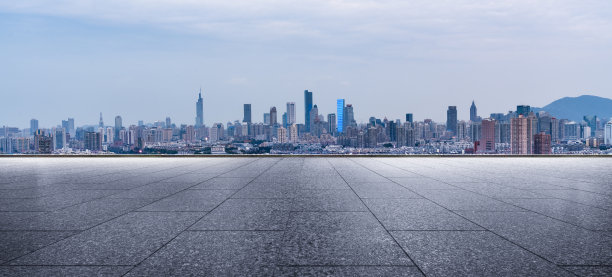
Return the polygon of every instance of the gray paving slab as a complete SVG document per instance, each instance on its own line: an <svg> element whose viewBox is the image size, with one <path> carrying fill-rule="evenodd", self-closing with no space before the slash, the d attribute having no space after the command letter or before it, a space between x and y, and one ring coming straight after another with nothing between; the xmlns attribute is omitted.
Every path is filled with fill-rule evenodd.
<svg viewBox="0 0 612 277"><path fill-rule="evenodd" d="M591 277L598 276L604 277L605 276L612 276L612 266L565 266L564 268L569 271L577 275L578 276L587 276Z"/></svg>
<svg viewBox="0 0 612 277"><path fill-rule="evenodd" d="M222 204L207 215L191 227L192 230L250 230L254 231L277 230L284 230L286 226L291 206L291 199L228 199Z"/></svg>
<svg viewBox="0 0 612 277"><path fill-rule="evenodd" d="M76 232L56 231L9 231L9 232L0 232L0 264L22 256L70 236L76 234Z"/></svg>
<svg viewBox="0 0 612 277"><path fill-rule="evenodd" d="M255 178L245 177L247 178L242 177L230 178L217 177L206 181L203 183L191 188L192 189L234 189L236 190L241 189L253 180Z"/></svg>
<svg viewBox="0 0 612 277"><path fill-rule="evenodd" d="M367 211L366 207L356 194L352 190L342 189L327 189L325 190L298 190L292 204L291 211L337 211L339 212L344 211Z"/></svg>
<svg viewBox="0 0 612 277"><path fill-rule="evenodd" d="M286 266L281 266L273 276L347 276L345 277L360 276L366 277L375 276L396 276L400 277L417 276L424 276L417 267L411 266L292 266L294 267Z"/></svg>
<svg viewBox="0 0 612 277"><path fill-rule="evenodd" d="M276 262L278 258L278 249L283 233L278 231L267 231L263 232L249 231L189 231L181 234L174 240L131 271L127 276L272 276L276 268Z"/></svg>
<svg viewBox="0 0 612 277"><path fill-rule="evenodd" d="M361 198L422 198L419 195L413 192L406 188L394 183L389 182L379 183L370 183L360 182L358 183L349 183L349 185L355 192Z"/></svg>
<svg viewBox="0 0 612 277"><path fill-rule="evenodd" d="M436 232L418 231L395 231L391 233L427 276L525 276L529 275L536 276L572 276L572 274L550 262L543 259L490 232L484 231L440 231Z"/></svg>
<svg viewBox="0 0 612 277"><path fill-rule="evenodd" d="M426 199L364 199L365 203L386 228L388 230L483 230L479 226L444 208Z"/></svg>
<svg viewBox="0 0 612 277"><path fill-rule="evenodd" d="M483 195L478 194L474 192L462 190L430 190L426 191L421 191L420 194L424 197L442 206L451 210L489 211L521 211L522 209L517 207Z"/></svg>
<svg viewBox="0 0 612 277"><path fill-rule="evenodd" d="M183 212L136 212L128 214L105 223L15 260L9 264L14 265L135 265L139 263L172 239L204 215L203 213Z"/></svg>
<svg viewBox="0 0 612 277"><path fill-rule="evenodd" d="M296 212L291 214L285 235L281 254L281 265L404 265L412 265L411 261L377 220L369 212Z"/></svg>
<svg viewBox="0 0 612 277"><path fill-rule="evenodd" d="M588 230L541 215L531 212L458 212L467 218L490 230L514 243L523 247L538 255L559 265L612 265L612 238L601 233Z"/></svg>
<svg viewBox="0 0 612 277"><path fill-rule="evenodd" d="M139 211L210 211L232 195L237 190L185 190L152 203L140 209Z"/></svg>
<svg viewBox="0 0 612 277"><path fill-rule="evenodd" d="M116 276L122 276L133 267L128 266L0 266L0 276L21 276L44 277L66 277L99 276L111 277Z"/></svg>

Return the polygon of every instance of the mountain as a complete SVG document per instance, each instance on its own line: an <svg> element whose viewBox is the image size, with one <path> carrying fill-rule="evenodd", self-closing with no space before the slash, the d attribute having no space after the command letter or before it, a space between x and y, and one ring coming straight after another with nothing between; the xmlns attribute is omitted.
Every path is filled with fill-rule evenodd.
<svg viewBox="0 0 612 277"><path fill-rule="evenodd" d="M583 121L583 116L590 116L595 115L602 119L608 119L612 118L612 99L605 98L591 95L584 95L576 97L565 97L557 100L541 108L533 108L534 112L545 111L549 113L553 116L559 119L567 119L579 122Z"/></svg>

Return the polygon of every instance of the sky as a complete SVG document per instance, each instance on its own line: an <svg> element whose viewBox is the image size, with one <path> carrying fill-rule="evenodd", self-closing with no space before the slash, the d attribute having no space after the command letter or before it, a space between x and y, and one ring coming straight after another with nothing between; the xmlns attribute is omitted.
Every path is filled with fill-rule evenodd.
<svg viewBox="0 0 612 277"><path fill-rule="evenodd" d="M146 122L163 121L169 115L174 123L194 124L197 95L201 86L203 92L205 124L242 120L243 103L252 103L254 121L263 121L263 113L276 106L281 116L286 110L286 102L296 102L298 123L304 121L304 89L314 91L314 101L322 114L335 113L336 99L343 98L354 107L356 121L365 122L370 116L403 120L408 112L414 113L415 120L432 119L445 122L447 105L458 106L459 119L468 119L470 103L475 100L480 115L509 111L521 103L540 107L562 97L588 94L612 98L610 70L612 66L612 1L604 0L503 0L491 1L469 0L366 1L322 0L215 0L207 1L185 0L22 0L18 1L0 0L0 126L29 127L30 118L37 118L43 127L55 126L68 117L75 118L75 125L97 124L101 111L107 124L113 125L115 115L121 115L125 126L141 120Z"/></svg>

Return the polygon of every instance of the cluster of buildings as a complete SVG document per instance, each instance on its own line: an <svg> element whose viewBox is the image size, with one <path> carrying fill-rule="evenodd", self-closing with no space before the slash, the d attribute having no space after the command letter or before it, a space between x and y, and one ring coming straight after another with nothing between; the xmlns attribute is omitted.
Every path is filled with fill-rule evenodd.
<svg viewBox="0 0 612 277"><path fill-rule="evenodd" d="M124 126L121 116L115 116L114 125L105 125L101 113L99 125L75 127L75 119L69 118L56 127L40 128L36 119L31 120L29 129L6 127L0 128L0 152L7 154L67 154L114 153L208 154L239 153L334 154L593 154L612 154L612 121L608 122L595 116L585 116L581 122L559 119L544 111L534 112L528 105L519 105L516 110L505 113L494 113L485 118L478 116L476 105L472 102L469 121L458 120L456 106L448 106L446 123L436 122L430 119L415 121L412 113L407 113L404 120L370 117L368 122L356 122L354 107L343 99L337 99L335 113L323 114L314 103L312 91L304 90L304 123L296 121L296 102L287 102L284 112L280 116L278 107L271 107L259 122L253 121L251 104L243 104L243 119L225 123L204 124L204 101L200 90L196 104L195 125L175 125L168 116L165 121L144 124L142 120L136 125Z"/></svg>

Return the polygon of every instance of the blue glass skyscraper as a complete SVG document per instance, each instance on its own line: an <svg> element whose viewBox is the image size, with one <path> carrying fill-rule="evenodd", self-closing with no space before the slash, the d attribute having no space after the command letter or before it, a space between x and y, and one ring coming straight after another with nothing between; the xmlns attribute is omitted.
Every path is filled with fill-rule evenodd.
<svg viewBox="0 0 612 277"><path fill-rule="evenodd" d="M343 117L344 111L345 100L343 99L337 99L337 130L339 133L343 132L343 123L344 115Z"/></svg>
<svg viewBox="0 0 612 277"><path fill-rule="evenodd" d="M304 91L305 105L305 127L307 132L310 132L310 121L311 123L310 113L312 109L313 105L313 93L307 90Z"/></svg>

